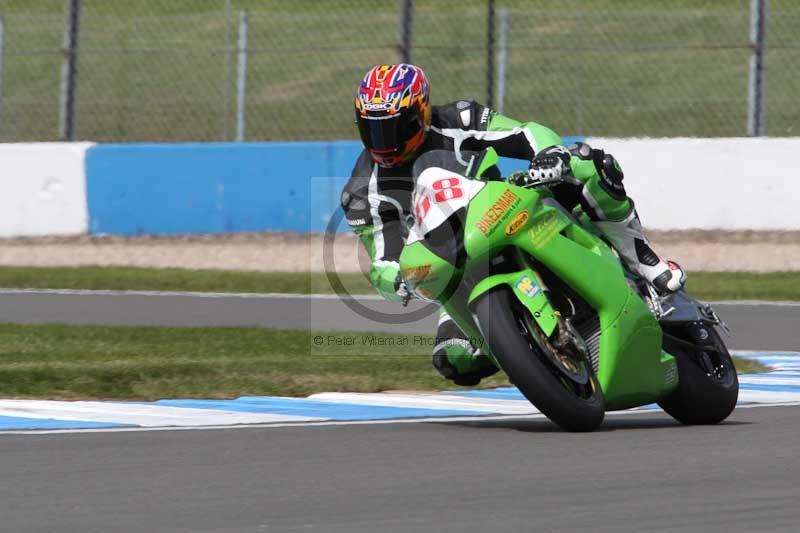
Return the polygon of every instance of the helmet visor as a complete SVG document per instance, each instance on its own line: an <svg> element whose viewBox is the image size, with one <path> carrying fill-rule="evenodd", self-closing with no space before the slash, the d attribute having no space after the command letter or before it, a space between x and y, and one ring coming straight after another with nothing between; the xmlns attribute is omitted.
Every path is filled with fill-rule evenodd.
<svg viewBox="0 0 800 533"><path fill-rule="evenodd" d="M394 151L399 153L408 141L416 135L423 125L418 112L402 112L398 115L369 118L357 116L357 121L362 142L367 149L384 152Z"/></svg>

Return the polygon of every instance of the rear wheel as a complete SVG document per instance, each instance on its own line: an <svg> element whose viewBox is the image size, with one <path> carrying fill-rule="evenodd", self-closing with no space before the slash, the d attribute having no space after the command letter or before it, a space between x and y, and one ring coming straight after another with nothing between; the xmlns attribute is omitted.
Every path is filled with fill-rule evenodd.
<svg viewBox="0 0 800 533"><path fill-rule="evenodd" d="M514 296L510 289L500 285L482 296L474 308L485 340L501 367L526 398L551 420L567 431L591 431L600 425L604 419L605 405L603 394L588 360L557 351L542 333L529 313Z"/></svg>
<svg viewBox="0 0 800 533"><path fill-rule="evenodd" d="M707 333L707 340L692 350L686 343L667 345L667 351L676 357L679 380L679 385L677 390L658 404L670 415L683 424L691 425L716 424L726 419L735 408L738 398L739 385L736 371L730 355L717 331L712 326L694 325Z"/></svg>

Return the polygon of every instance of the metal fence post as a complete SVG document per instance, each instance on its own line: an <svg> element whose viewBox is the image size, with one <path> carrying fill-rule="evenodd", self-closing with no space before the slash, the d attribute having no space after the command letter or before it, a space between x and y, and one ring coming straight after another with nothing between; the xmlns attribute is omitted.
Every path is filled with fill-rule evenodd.
<svg viewBox="0 0 800 533"><path fill-rule="evenodd" d="M4 52L5 30L5 26L4 17L0 14L0 112L2 112L3 88L3 64Z"/></svg>
<svg viewBox="0 0 800 533"><path fill-rule="evenodd" d="M241 142L245 140L246 102L247 59L248 52L247 48L248 42L248 20L246 11L240 11L239 16L238 57L237 82L237 116L236 141Z"/></svg>
<svg viewBox="0 0 800 533"><path fill-rule="evenodd" d="M497 71L497 81L498 85L497 96L497 103L496 108L497 112L502 114L504 111L504 103L506 92L506 81L508 26L508 8L502 8L498 10L499 18L498 60Z"/></svg>
<svg viewBox="0 0 800 533"><path fill-rule="evenodd" d="M229 108L231 77L231 0L226 0L224 10L225 23L224 44L224 50L223 54L224 58L223 84L222 88L223 106L223 123L222 140L229 140Z"/></svg>
<svg viewBox="0 0 800 533"><path fill-rule="evenodd" d="M494 67L495 21L495 4L494 0L488 0L487 29L487 101L486 105L491 108L493 106L495 66Z"/></svg>
<svg viewBox="0 0 800 533"><path fill-rule="evenodd" d="M748 136L760 136L765 135L765 73L764 69L765 53L767 6L768 0L751 0L751 28L750 37L752 52L750 63L750 68L748 98L748 115L747 132Z"/></svg>
<svg viewBox="0 0 800 533"><path fill-rule="evenodd" d="M63 47L62 51L64 56L62 63L59 107L60 111L59 118L59 138L63 141L72 141L75 137L75 117L76 111L75 102L77 78L77 57L80 11L80 0L65 0L67 13Z"/></svg>
<svg viewBox="0 0 800 533"><path fill-rule="evenodd" d="M401 0L401 41L400 45L401 61L404 63L411 63L412 34L413 28L413 0Z"/></svg>

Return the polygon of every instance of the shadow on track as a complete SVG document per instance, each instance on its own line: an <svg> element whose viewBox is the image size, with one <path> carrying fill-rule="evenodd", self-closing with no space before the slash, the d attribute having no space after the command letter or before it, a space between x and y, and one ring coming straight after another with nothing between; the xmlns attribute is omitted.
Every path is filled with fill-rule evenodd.
<svg viewBox="0 0 800 533"><path fill-rule="evenodd" d="M661 415L656 417L646 415L642 416L615 416L607 417L603 423L594 433L630 430L647 430L668 428L689 430L694 426L686 426L660 413L651 413ZM470 421L464 421L442 422L441 424L449 426L461 426L470 428L501 429L535 433L564 433L566 432L545 418L527 419L516 419L511 418L502 420ZM752 424L752 422L730 421L717 425L721 428Z"/></svg>

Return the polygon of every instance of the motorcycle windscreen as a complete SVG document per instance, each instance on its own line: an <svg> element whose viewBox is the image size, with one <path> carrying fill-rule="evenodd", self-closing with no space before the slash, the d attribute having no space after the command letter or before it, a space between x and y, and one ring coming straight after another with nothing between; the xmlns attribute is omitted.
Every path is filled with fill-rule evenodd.
<svg viewBox="0 0 800 533"><path fill-rule="evenodd" d="M415 222L409 233L407 240L408 244L424 239L429 233L445 222L450 216L468 205L477 193L484 188L487 183L466 178L444 168L434 167L425 170L416 180L412 197L413 213Z"/></svg>
<svg viewBox="0 0 800 533"><path fill-rule="evenodd" d="M463 176L472 177L476 177L479 169L486 155L486 151L481 151L461 150L457 153L451 150L435 149L424 153L417 158L412 168L412 173L414 177L420 176L426 169L434 167L449 170ZM500 178L499 170L493 166L490 170L484 173L484 177L491 178Z"/></svg>
<svg viewBox="0 0 800 533"><path fill-rule="evenodd" d="M464 244L464 230L466 215L466 208L462 208L449 216L444 222L428 233L422 243L427 249L448 263L456 267L461 266L465 261L467 256Z"/></svg>

